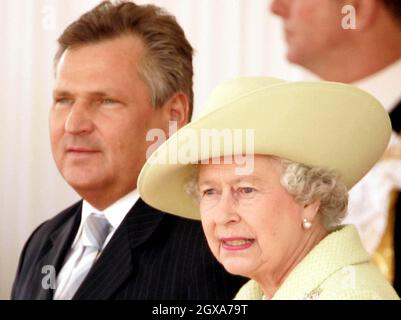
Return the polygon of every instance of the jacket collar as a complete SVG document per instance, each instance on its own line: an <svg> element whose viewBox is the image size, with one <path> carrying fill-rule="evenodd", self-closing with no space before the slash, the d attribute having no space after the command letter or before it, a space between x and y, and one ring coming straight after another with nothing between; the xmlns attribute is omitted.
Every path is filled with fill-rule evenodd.
<svg viewBox="0 0 401 320"><path fill-rule="evenodd" d="M319 294L319 287L330 275L347 266L370 261L369 255L363 247L357 231L355 227L350 225L340 227L335 231L331 233L312 249L308 255L294 268L273 297L273 299L310 299Z"/></svg>

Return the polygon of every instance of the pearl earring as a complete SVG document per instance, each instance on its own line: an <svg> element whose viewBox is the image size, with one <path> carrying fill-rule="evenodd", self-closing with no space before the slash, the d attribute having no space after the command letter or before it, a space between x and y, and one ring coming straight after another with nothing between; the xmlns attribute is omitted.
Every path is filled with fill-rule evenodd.
<svg viewBox="0 0 401 320"><path fill-rule="evenodd" d="M312 225L313 224L309 221L307 220L309 219L304 218L302 222L302 227L307 230L308 229L310 229Z"/></svg>

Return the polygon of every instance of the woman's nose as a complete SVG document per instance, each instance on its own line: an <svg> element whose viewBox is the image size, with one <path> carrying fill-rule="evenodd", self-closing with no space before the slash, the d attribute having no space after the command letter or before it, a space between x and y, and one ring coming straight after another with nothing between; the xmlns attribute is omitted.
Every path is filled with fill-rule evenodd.
<svg viewBox="0 0 401 320"><path fill-rule="evenodd" d="M239 220L239 216L237 211L237 207L235 197L230 193L232 192L226 192L228 193L223 193L221 197L220 198L218 206L214 217L216 224L226 224L230 222L240 221Z"/></svg>

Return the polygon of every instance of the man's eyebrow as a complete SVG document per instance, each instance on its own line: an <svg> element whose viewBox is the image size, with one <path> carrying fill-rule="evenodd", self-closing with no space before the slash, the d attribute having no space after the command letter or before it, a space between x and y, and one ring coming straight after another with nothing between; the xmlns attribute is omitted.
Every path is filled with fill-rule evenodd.
<svg viewBox="0 0 401 320"><path fill-rule="evenodd" d="M99 97L103 97L112 95L116 95L118 94L117 92L113 92L107 93L104 91L88 91L90 92L86 92L85 95L90 96ZM66 90L61 89L56 89L54 90L53 91L53 95L56 96L70 96L74 94L73 92Z"/></svg>
<svg viewBox="0 0 401 320"><path fill-rule="evenodd" d="M103 97L111 95L109 94L111 93L107 93L103 91L89 91L91 92L87 92L86 95L90 96L99 97Z"/></svg>
<svg viewBox="0 0 401 320"><path fill-rule="evenodd" d="M69 96L73 94L69 91L65 90L60 90L56 89L54 90L53 91L53 96Z"/></svg>

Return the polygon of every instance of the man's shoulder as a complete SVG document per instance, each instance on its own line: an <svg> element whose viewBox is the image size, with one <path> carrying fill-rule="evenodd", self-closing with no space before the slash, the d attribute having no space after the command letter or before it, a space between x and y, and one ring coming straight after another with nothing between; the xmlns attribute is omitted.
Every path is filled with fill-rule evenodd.
<svg viewBox="0 0 401 320"><path fill-rule="evenodd" d="M203 236L203 231L202 226L200 221L191 219L185 218L178 216L163 212L164 215L163 219L163 223L168 226L172 229L178 231L176 232L184 233L188 233L193 235L198 234Z"/></svg>
<svg viewBox="0 0 401 320"><path fill-rule="evenodd" d="M41 237L44 235L49 235L53 231L57 229L67 222L70 219L81 209L82 205L82 200L77 202L65 209L58 213L53 217L45 221L38 226L33 232L30 239L37 237Z"/></svg>
<svg viewBox="0 0 401 320"><path fill-rule="evenodd" d="M209 251L206 239L203 232L201 221L185 218L161 211L152 207L148 206L147 211L159 219L160 219L154 234L158 238L173 244L186 242L186 246L179 246L184 247L188 250L193 250L195 246L200 251Z"/></svg>
<svg viewBox="0 0 401 320"><path fill-rule="evenodd" d="M185 225L192 226L190 225L202 227L201 226L201 222L199 220L195 220L182 217L167 213L164 212L165 216L165 220L166 219L179 225Z"/></svg>
<svg viewBox="0 0 401 320"><path fill-rule="evenodd" d="M63 224L79 211L81 210L82 206L82 200L77 202L58 213L53 217L49 219L42 224L42 228L50 229L51 230L56 228Z"/></svg>
<svg viewBox="0 0 401 320"><path fill-rule="evenodd" d="M136 206L150 213L154 216L156 216L160 217L163 223L168 225L173 228L192 227L197 229L201 229L201 224L199 220L195 220L182 217L162 211L153 207L152 207L146 203L141 199L140 200Z"/></svg>
<svg viewBox="0 0 401 320"><path fill-rule="evenodd" d="M30 236L25 243L24 247L21 254L19 267L18 268L18 272L29 269L31 264L39 258L43 252L41 251L46 248L52 235L57 233L73 216L80 208L82 201L80 201L67 208L56 215L50 219L45 221L41 224L32 232Z"/></svg>

